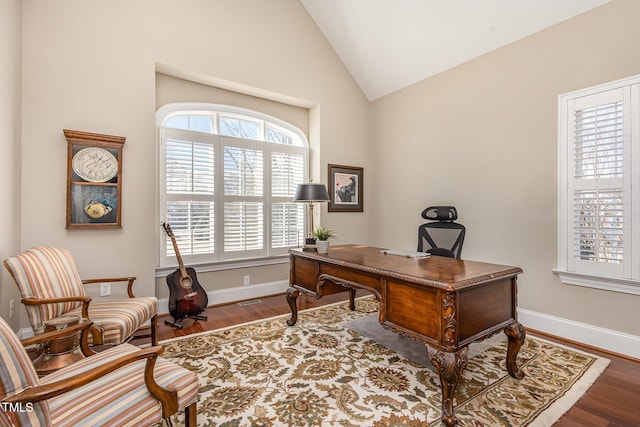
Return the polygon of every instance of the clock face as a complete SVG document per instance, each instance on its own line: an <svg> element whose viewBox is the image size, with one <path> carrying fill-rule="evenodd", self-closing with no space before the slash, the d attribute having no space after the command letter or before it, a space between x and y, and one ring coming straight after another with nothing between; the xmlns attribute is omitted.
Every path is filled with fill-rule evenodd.
<svg viewBox="0 0 640 427"><path fill-rule="evenodd" d="M89 147L80 150L73 156L72 163L73 171L81 178L87 181L94 182L104 182L108 181L118 174L118 162L114 155L104 149L96 147Z"/></svg>

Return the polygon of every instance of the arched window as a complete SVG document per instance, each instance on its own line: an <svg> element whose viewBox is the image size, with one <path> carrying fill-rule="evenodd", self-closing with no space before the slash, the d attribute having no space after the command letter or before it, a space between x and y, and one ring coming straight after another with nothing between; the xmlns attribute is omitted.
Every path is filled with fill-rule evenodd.
<svg viewBox="0 0 640 427"><path fill-rule="evenodd" d="M160 208L159 216L162 221L170 224L182 257L190 264L220 262L245 259L263 258L286 254L289 248L300 246L304 236L304 211L301 205L292 201L297 184L308 180L308 144L305 135L292 125L258 112L227 106L211 104L168 104L159 109L157 115L160 145ZM173 264L175 255L171 240L161 238L161 266Z"/></svg>

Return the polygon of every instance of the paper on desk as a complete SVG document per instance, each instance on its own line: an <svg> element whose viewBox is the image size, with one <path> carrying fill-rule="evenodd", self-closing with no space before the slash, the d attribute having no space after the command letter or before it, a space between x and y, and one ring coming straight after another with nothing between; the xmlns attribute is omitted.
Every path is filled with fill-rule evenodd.
<svg viewBox="0 0 640 427"><path fill-rule="evenodd" d="M386 255L393 255L402 256L410 258L421 258L430 257L429 253L413 251L400 250L396 249L385 249L380 252Z"/></svg>

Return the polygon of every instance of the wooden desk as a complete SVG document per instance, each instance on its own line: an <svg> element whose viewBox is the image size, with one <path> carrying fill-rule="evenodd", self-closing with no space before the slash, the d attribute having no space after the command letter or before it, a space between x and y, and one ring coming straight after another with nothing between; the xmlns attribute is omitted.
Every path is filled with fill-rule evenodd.
<svg viewBox="0 0 640 427"><path fill-rule="evenodd" d="M425 343L430 361L439 373L442 392L442 419L448 427L456 423L453 405L454 390L468 361L468 344L485 339L504 329L509 340L505 366L512 377L522 379L525 373L516 365L516 356L525 338L525 331L517 320L517 275L523 272L520 268L434 256L416 259L381 253L381 248L353 245L331 246L328 254L290 250L290 284L286 296L292 315L287 324L293 326L297 321L297 298L300 292L317 297L350 290L350 308L354 310L355 289L370 290L380 302L379 321L384 327Z"/></svg>

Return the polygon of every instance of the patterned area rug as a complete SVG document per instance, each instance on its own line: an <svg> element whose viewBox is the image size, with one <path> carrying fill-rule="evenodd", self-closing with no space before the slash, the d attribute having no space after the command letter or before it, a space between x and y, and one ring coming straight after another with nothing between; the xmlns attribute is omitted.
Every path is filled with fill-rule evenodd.
<svg viewBox="0 0 640 427"><path fill-rule="evenodd" d="M376 312L379 305L371 297L357 300L356 311L350 312L346 302L300 312L298 322L294 327L286 326L288 315L163 342L165 357L197 373L200 379L198 426L376 426L440 426L441 393L439 379L432 367L416 362L343 325ZM503 341L472 356L455 393L455 409L459 426L499 426L550 425L572 406L608 365L608 360L528 336L518 355L518 363L527 374L523 380L511 379L505 368L506 346ZM176 416L177 423L183 423L181 414Z"/></svg>

